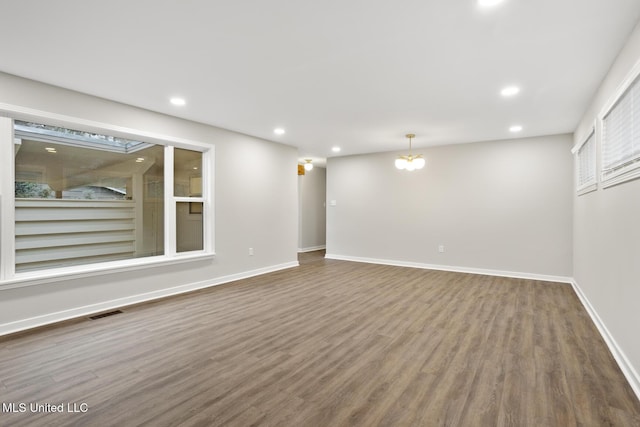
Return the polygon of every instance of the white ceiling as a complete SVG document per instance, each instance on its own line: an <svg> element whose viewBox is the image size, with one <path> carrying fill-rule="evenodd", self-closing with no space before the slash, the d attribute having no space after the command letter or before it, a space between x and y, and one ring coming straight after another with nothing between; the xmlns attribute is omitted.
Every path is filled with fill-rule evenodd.
<svg viewBox="0 0 640 427"><path fill-rule="evenodd" d="M481 9L474 0L261 0L246 1L194 0L111 0L102 2L82 0L3 0L0 21L0 70L101 97L299 147L299 157L327 158L334 144L343 148L339 155L407 149L406 132L417 133L413 146L419 147L514 137L507 129L515 123L524 126L518 137L572 132L598 86L640 17L640 0L507 0L492 9ZM500 96L500 89L511 83L522 87L519 95L508 100ZM172 106L168 99L179 94L188 101L185 107ZM281 137L272 132L277 126L287 130Z"/></svg>

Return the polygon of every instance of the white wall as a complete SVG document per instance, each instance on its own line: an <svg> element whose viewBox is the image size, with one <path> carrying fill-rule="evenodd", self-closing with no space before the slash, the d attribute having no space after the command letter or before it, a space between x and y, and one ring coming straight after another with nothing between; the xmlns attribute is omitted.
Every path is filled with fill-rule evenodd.
<svg viewBox="0 0 640 427"><path fill-rule="evenodd" d="M315 168L298 177L300 205L299 210L300 214L299 219L300 228L299 237L299 250L304 251L324 248L326 244L326 210L325 206L326 192L326 169L321 167L315 167Z"/></svg>
<svg viewBox="0 0 640 427"><path fill-rule="evenodd" d="M592 306L597 316L607 330L611 341L618 350L618 355L614 352L639 396L640 390L640 285L640 179L579 196L574 196L574 277L577 285ZM601 85L575 133L577 143L593 124L599 112L613 95L634 66L640 59L640 23L635 29Z"/></svg>
<svg viewBox="0 0 640 427"><path fill-rule="evenodd" d="M393 163L397 153L385 153L329 159L327 169L327 231L327 253L329 257L366 259L404 264L444 266L498 272L509 272L565 278L571 276L572 264L572 158L570 151L572 140L570 134L535 138L473 143L414 150L425 155L427 163L423 170L410 172L396 170ZM438 245L444 245L445 253L438 253ZM330 206L333 199L337 206Z"/></svg>
<svg viewBox="0 0 640 427"><path fill-rule="evenodd" d="M215 259L162 266L140 270L58 282L13 289L0 289L0 334L98 308L105 308L109 303L134 302L139 295L156 296L167 292L169 288L196 284L203 285L268 270L297 265L297 237L298 229L297 182L294 170L297 163L297 152L295 148L204 125L159 114L20 78L0 73L0 103L16 105L124 127L208 143L215 145ZM254 256L248 256L248 247L254 248Z"/></svg>

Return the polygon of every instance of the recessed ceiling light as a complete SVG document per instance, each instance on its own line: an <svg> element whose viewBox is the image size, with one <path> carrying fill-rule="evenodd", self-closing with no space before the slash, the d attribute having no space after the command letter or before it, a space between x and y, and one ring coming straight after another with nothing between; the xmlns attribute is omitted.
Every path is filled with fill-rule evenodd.
<svg viewBox="0 0 640 427"><path fill-rule="evenodd" d="M274 131L275 134L279 135L283 135L285 132L286 131L282 128L275 128Z"/></svg>
<svg viewBox="0 0 640 427"><path fill-rule="evenodd" d="M504 0L478 0L478 5L482 7L492 7L497 5L503 1Z"/></svg>
<svg viewBox="0 0 640 427"><path fill-rule="evenodd" d="M144 158L140 157L136 159L136 162L143 162L144 160Z"/></svg>
<svg viewBox="0 0 640 427"><path fill-rule="evenodd" d="M515 133L522 131L523 127L519 125L514 125L509 128L509 131Z"/></svg>
<svg viewBox="0 0 640 427"><path fill-rule="evenodd" d="M57 150L54 148L50 147L46 147L45 150L50 152L54 152Z"/></svg>
<svg viewBox="0 0 640 427"><path fill-rule="evenodd" d="M338 152L342 151L341 150L341 148L337 146L333 146L335 147L332 147L332 151L337 153Z"/></svg>
<svg viewBox="0 0 640 427"><path fill-rule="evenodd" d="M519 93L520 92L520 88L516 86L510 86L503 88L500 92L502 96L507 97L513 96Z"/></svg>
<svg viewBox="0 0 640 427"><path fill-rule="evenodd" d="M183 98L178 97L174 97L170 99L170 102L174 105L178 106L182 106L186 105L186 100Z"/></svg>

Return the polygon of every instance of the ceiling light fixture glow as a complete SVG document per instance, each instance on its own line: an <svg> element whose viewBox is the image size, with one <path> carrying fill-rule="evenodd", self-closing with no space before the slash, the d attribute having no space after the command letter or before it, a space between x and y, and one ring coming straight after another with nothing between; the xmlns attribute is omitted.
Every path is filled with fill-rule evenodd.
<svg viewBox="0 0 640 427"><path fill-rule="evenodd" d="M425 160L421 154L413 155L411 151L411 144L412 138L415 138L415 134L407 134L406 136L409 140L409 154L400 156L395 160L395 165L397 169L411 171L418 169L422 169L425 165Z"/></svg>
<svg viewBox="0 0 640 427"><path fill-rule="evenodd" d="M304 168L306 171L310 171L312 170L314 166L311 162L312 162L312 159L304 159L305 161Z"/></svg>
<svg viewBox="0 0 640 427"><path fill-rule="evenodd" d="M332 147L332 151L336 153L341 151L341 148L337 146L333 146L335 147Z"/></svg>
<svg viewBox="0 0 640 427"><path fill-rule="evenodd" d="M519 93L520 92L520 88L516 86L510 86L503 88L500 92L502 96L506 97L510 97L515 95Z"/></svg>
<svg viewBox="0 0 640 427"><path fill-rule="evenodd" d="M182 106L186 105L186 100L182 98L178 97L174 97L170 99L170 102L174 105L178 106Z"/></svg>
<svg viewBox="0 0 640 427"><path fill-rule="evenodd" d="M478 5L482 7L492 7L502 3L503 0L478 0Z"/></svg>
<svg viewBox="0 0 640 427"><path fill-rule="evenodd" d="M509 129L510 132L515 133L522 131L523 127L519 125L513 125L515 126L511 126Z"/></svg>
<svg viewBox="0 0 640 427"><path fill-rule="evenodd" d="M278 135L283 135L285 132L286 131L282 128L276 128L275 130L274 128L274 133Z"/></svg>

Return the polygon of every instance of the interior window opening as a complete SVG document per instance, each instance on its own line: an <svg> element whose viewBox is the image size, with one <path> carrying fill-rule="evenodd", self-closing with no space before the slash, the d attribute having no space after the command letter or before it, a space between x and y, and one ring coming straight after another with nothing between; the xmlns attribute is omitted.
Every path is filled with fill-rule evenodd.
<svg viewBox="0 0 640 427"><path fill-rule="evenodd" d="M15 121L15 147L16 272L160 255L164 254L164 146L25 122Z"/></svg>

